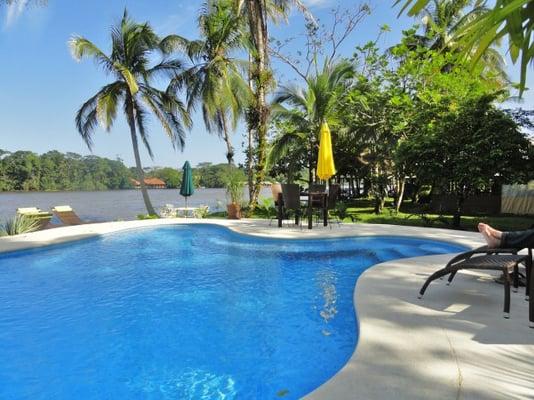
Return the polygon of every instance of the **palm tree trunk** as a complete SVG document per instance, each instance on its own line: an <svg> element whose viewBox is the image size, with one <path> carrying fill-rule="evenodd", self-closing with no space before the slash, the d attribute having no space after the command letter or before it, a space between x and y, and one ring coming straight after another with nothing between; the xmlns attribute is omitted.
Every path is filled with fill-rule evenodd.
<svg viewBox="0 0 534 400"><path fill-rule="evenodd" d="M405 189L405 178L404 176L400 176L399 178L397 194L396 207L396 212L399 212L403 201Z"/></svg>
<svg viewBox="0 0 534 400"><path fill-rule="evenodd" d="M154 209L150 199L148 193L144 180L144 173L142 167L140 156L135 124L134 111L133 106L131 100L126 100L128 101L127 110L127 114L128 122L130 129L132 143L136 165L137 176L140 183L141 191L147 212L150 215L157 215Z"/></svg>
<svg viewBox="0 0 534 400"><path fill-rule="evenodd" d="M226 113L225 112L221 110L222 121L223 129L223 139L225 142L227 149L226 157L229 165L235 164L234 163L234 150L231 141L230 135L228 129L226 117Z"/></svg>
<svg viewBox="0 0 534 400"><path fill-rule="evenodd" d="M248 138L247 161L247 172L249 196L249 204L253 203L252 202L254 190L253 185L254 185L253 162L253 137L254 131L249 128L248 131Z"/></svg>
<svg viewBox="0 0 534 400"><path fill-rule="evenodd" d="M255 99L253 121L257 137L256 160L256 164L254 170L254 181L251 202L250 206L252 210L256 206L261 187L265 177L265 168L267 145L267 137L269 109L266 101L266 97L268 81L268 48L267 17L265 0L247 0L249 23L252 38L255 46L254 59L253 80L255 84L255 91L254 95Z"/></svg>
<svg viewBox="0 0 534 400"><path fill-rule="evenodd" d="M249 206L252 202L254 191L254 174L253 167L254 163L253 156L254 131L254 127L252 125L251 119L247 118L248 141L247 156L247 171L249 198ZM253 86L251 64L252 66L252 57L249 51L248 83L251 94L253 91Z"/></svg>
<svg viewBox="0 0 534 400"><path fill-rule="evenodd" d="M314 182L313 161L313 142L312 137L310 134L309 142L308 163L308 182L309 188Z"/></svg>

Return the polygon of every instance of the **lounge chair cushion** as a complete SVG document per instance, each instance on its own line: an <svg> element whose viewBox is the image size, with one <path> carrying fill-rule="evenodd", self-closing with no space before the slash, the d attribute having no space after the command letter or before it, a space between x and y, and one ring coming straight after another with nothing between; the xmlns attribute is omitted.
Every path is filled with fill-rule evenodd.
<svg viewBox="0 0 534 400"><path fill-rule="evenodd" d="M36 214L42 211L39 208L35 207L24 207L22 208L17 208L17 213L20 214Z"/></svg>
<svg viewBox="0 0 534 400"><path fill-rule="evenodd" d="M53 208L53 211L58 212L70 212L74 210L69 206L67 205L63 205L65 206L57 206Z"/></svg>

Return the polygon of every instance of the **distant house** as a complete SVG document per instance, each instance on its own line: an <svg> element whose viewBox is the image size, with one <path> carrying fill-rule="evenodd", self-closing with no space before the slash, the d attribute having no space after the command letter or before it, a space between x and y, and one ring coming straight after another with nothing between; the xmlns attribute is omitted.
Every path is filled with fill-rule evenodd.
<svg viewBox="0 0 534 400"><path fill-rule="evenodd" d="M152 189L165 189L166 187L166 183L162 180L158 178L146 178L145 177L144 182L147 188ZM133 186L138 190L141 186L139 181L131 178L131 182Z"/></svg>

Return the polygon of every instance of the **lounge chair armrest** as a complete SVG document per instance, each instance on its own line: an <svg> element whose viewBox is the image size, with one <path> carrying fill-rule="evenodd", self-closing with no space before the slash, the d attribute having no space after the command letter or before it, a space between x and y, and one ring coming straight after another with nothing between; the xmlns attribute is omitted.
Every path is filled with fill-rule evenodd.
<svg viewBox="0 0 534 400"><path fill-rule="evenodd" d="M501 253L510 254L516 254L523 249L511 248L495 248L493 249L489 249L485 252L488 254L503 254Z"/></svg>
<svg viewBox="0 0 534 400"><path fill-rule="evenodd" d="M508 254L510 253L514 254L519 252L519 251L523 249L511 248L488 248L487 246L483 246L472 250L473 254L495 254L504 253Z"/></svg>
<svg viewBox="0 0 534 400"><path fill-rule="evenodd" d="M483 246L478 248L461 253L451 259L446 265L449 266L468 259L475 255L480 254L510 253L515 254L520 250L516 249L487 248L487 246Z"/></svg>

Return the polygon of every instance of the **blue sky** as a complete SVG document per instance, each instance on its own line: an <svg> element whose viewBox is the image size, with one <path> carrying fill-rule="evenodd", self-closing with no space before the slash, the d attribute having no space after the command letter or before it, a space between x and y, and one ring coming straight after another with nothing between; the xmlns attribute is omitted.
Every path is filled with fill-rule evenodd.
<svg viewBox="0 0 534 400"><path fill-rule="evenodd" d="M32 7L22 12L14 8L0 10L0 53L2 60L0 64L0 148L11 151L30 150L40 153L55 149L64 152L91 154L75 130L74 117L79 106L110 79L90 61L75 62L68 51L67 40L74 34L85 36L106 51L109 45L109 27L119 19L125 7L136 21L149 21L160 35L175 33L191 38L197 36L196 17L201 1L167 0L94 0L90 1L48 0L48 6L43 8ZM156 123L150 124L150 138L155 156L154 161L143 151L144 166L181 166L186 158L194 165L202 161L225 162L224 145L218 138L207 133L199 115L194 115L194 128L188 134L185 151L174 151L162 130ZM345 55L350 55L354 46L375 39L381 25L388 24L393 30L381 39L380 45L386 47L397 42L403 29L410 27L414 20L406 17L396 18L397 9L392 9L393 0L375 0L370 2L374 12L359 26L340 51ZM121 157L127 165L133 165L133 157L127 128L121 115L110 133L100 130L95 131L93 154L111 158ZM351 0L307 0L308 7L317 19L329 23L331 8L338 6L348 8L360 3ZM303 32L303 18L296 13L292 13L288 24L275 27L271 31L276 38L292 37ZM246 132L241 125L233 137L237 149L236 160L241 163L244 157L240 149ZM293 78L291 71L285 66L275 63L276 72L285 79ZM522 107L532 108L534 96L528 92ZM517 77L517 67L510 66L510 75ZM294 44L292 51L298 50Z"/></svg>

